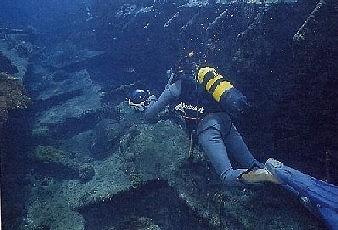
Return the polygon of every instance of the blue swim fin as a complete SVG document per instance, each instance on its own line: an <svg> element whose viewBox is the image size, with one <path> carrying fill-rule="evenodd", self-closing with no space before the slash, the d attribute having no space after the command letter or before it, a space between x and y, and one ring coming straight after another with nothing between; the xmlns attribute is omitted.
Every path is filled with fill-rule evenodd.
<svg viewBox="0 0 338 230"><path fill-rule="evenodd" d="M266 167L281 183L283 187L292 192L299 198L306 208L307 208L314 214L320 218L325 222L329 229L338 230L338 187L321 180L316 179L310 176L299 171L284 165L284 164L273 159L268 159L266 163Z"/></svg>

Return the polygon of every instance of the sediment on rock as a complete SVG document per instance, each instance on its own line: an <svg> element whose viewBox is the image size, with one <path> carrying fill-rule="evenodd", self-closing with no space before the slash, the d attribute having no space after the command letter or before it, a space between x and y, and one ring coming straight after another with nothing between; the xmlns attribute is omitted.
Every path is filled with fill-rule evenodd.
<svg viewBox="0 0 338 230"><path fill-rule="evenodd" d="M96 0L89 13L95 14L81 29L73 31L66 43L54 44L28 66L26 61L14 61L20 54L11 55L10 63L21 63L15 76L21 76L25 69L29 68L25 81L33 98L31 133L33 146L30 150L15 153L30 157L29 161L21 162L28 169L23 183L29 188L29 196L25 204L25 216L23 224L26 229L75 229L108 227L126 229L137 226L153 228L179 228L190 219L195 220L188 226L198 229L209 228L252 229L258 226L271 229L318 229L323 226L299 206L290 196L275 188L253 189L231 189L223 186L206 158L198 148L194 149L192 159L188 159L189 141L179 122L175 123L170 115L164 114L157 123L149 124L143 120L142 113L132 110L124 100L131 90L141 87L160 93L167 81L165 71L174 65L176 60L188 52L207 52L203 58L208 58L208 64L216 66L247 95L253 106L246 116L239 121L238 127L250 148L260 160L270 157L280 157L286 161L295 163L298 167L320 175L323 169L316 167L324 155L322 149L336 149L336 141L326 136L334 137L335 112L330 107L336 95L334 89L326 86L334 85L333 72L324 71L332 68L335 61L332 57L318 64L319 56L314 56L316 49L311 52L303 52L302 46L291 40L309 13L296 1L220 1L169 1L154 1L126 3L122 1ZM7 98L0 94L0 113L6 116ZM125 203L136 196L136 209ZM95 43L91 48L83 39L94 38ZM123 209L122 215L113 215L117 207ZM309 166L303 165L304 157L314 163ZM6 63L6 70L15 72L15 68ZM325 50L329 57L335 48ZM319 122L315 120L315 114L324 119ZM331 172L327 170L330 180L334 180ZM24 57L24 47L18 47ZM330 100L320 97L329 94ZM303 28L311 27L310 21ZM169 200L171 205L163 206Z"/></svg>

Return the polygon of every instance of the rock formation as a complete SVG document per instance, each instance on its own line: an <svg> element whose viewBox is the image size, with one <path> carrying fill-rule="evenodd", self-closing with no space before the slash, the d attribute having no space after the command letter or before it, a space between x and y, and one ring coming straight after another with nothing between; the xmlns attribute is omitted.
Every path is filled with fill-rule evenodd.
<svg viewBox="0 0 338 230"><path fill-rule="evenodd" d="M26 107L29 100L23 92L22 81L33 100L27 114L18 114L8 123L7 136L4 140L7 152L2 158L4 180L8 186L4 191L4 226L10 229L18 228L32 230L45 229L179 229L184 224L190 229L253 229L259 227L263 229L323 229L323 224L308 213L288 194L272 186L248 188L229 188L222 185L208 161L197 147L189 155L189 140L180 123L164 111L157 123L146 123L141 113L131 109L124 101L129 91L139 87L149 89L156 94L162 90L167 80L165 73L182 56L191 51L198 53L200 60L217 67L246 94L253 105L246 116L235 121L251 149L260 160L275 157L311 174L334 182L336 173L335 155L337 147L335 136L337 102L335 86L337 69L335 59L337 52L335 15L337 8L332 1L298 1L294 0L250 1L137 1L95 0L92 5L85 5L78 17L74 16L71 32L59 35L67 41L57 38L49 38L60 43L40 48L37 53L33 48L41 45L28 40L0 40L0 73L0 96L0 121L6 117L8 109ZM318 162L327 166L318 168Z"/></svg>

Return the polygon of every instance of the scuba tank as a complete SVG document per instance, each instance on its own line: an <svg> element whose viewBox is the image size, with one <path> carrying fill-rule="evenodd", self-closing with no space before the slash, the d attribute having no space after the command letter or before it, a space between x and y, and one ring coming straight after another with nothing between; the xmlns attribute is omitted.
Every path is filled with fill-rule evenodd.
<svg viewBox="0 0 338 230"><path fill-rule="evenodd" d="M212 95L213 99L220 104L222 108L226 110L226 112L233 116L237 116L238 114L243 113L248 106L247 98L228 81L213 68L211 67L201 67L198 72L197 79L198 81L208 93Z"/></svg>

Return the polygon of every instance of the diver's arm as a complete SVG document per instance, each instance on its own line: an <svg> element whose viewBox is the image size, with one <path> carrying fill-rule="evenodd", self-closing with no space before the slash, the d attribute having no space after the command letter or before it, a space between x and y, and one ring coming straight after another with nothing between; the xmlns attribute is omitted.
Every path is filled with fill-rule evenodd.
<svg viewBox="0 0 338 230"><path fill-rule="evenodd" d="M178 81L174 83L165 87L165 89L160 96L157 101L152 101L147 108L145 112L145 119L149 121L154 119L158 113L164 109L166 105L167 105L180 95L181 89L181 81Z"/></svg>

